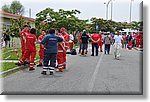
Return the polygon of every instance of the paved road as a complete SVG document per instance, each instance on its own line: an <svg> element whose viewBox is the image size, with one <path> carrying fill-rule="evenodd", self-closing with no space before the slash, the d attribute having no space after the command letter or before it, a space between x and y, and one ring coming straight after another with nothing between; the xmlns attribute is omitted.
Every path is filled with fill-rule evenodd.
<svg viewBox="0 0 150 102"><path fill-rule="evenodd" d="M4 86L3 91L4 89L3 94L141 94L142 92L142 68L141 64L142 60L140 60L142 56L142 52L135 50L130 50L122 49L122 55L119 60L115 60L112 51L110 55L105 55L102 53L99 54L99 56L93 56L95 57L90 56L91 49L90 49L87 57L84 57L68 55L67 58L68 63L67 64L69 69L63 73L58 72L53 75L54 76L46 75L41 75L42 68L38 67L35 71L31 72L30 72L26 69L13 74L4 78L3 79L3 84Z"/></svg>

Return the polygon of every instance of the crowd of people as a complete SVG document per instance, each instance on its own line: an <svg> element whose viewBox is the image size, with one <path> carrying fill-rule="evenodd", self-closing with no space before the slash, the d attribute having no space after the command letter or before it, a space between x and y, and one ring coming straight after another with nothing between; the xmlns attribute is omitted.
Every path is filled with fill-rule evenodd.
<svg viewBox="0 0 150 102"><path fill-rule="evenodd" d="M64 27L63 27L59 29L54 29L52 28L47 30L43 30L42 29L41 34L37 39L35 35L36 33L36 29L34 28L29 28L26 24L20 34L21 42L22 55L17 65L22 65L29 64L29 71L35 70L35 65L34 61L36 54L36 43L40 44L39 57L40 55L39 65L38 63L37 67L43 67L43 72L42 70L41 74L45 75L49 72L50 75L53 75L55 71L63 72L66 68L66 54L68 50L69 47L70 51L74 50L74 42L76 37L73 31L69 35ZM142 47L143 43L143 39L142 35L143 35L141 32L125 34L126 33L121 34L120 32L116 32L116 34L106 33L99 32L99 33L94 32L90 34L85 30L84 30L78 34L77 39L78 39L79 49L78 54L81 56L86 56L88 52L88 46L90 41L92 46L92 51L91 56L98 56L99 52L106 54L110 54L110 49L112 44L114 47L114 55L117 60L120 56L120 49L123 48L127 48L130 50L134 47ZM102 48L104 44L104 51Z"/></svg>

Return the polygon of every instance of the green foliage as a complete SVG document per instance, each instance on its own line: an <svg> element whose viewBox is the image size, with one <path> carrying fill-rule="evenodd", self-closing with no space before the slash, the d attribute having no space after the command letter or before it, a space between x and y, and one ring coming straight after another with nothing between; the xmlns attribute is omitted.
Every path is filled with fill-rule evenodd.
<svg viewBox="0 0 150 102"><path fill-rule="evenodd" d="M54 10L50 8L46 8L46 9L36 14L37 18L35 22L36 26L36 27L39 31L37 32L41 32L42 29L46 29L45 30L49 28L59 28L64 27L69 31L73 31L86 29L85 28L87 20L81 20L77 18L79 17L76 17L76 14L80 14L81 12L78 10L67 10L59 9L59 11L54 11ZM48 16L52 17L51 18L51 20L49 23L47 17Z"/></svg>
<svg viewBox="0 0 150 102"><path fill-rule="evenodd" d="M92 28L89 30L94 31L95 31L95 29L96 23L100 24L101 30L101 31L106 32L112 32L119 31L125 29L129 29L129 28L138 30L142 28L142 22L138 22L134 21L130 23L124 22L117 22L110 20L105 20L100 18L96 19L98 18L93 18L91 19L92 25L91 23Z"/></svg>
<svg viewBox="0 0 150 102"><path fill-rule="evenodd" d="M13 2L9 5L3 5L2 7L2 11L3 11L14 14L21 15L24 13L24 7L19 1L16 0L12 1Z"/></svg>
<svg viewBox="0 0 150 102"><path fill-rule="evenodd" d="M10 5L6 5L6 4L2 6L2 11L9 12L10 13L11 12L10 9Z"/></svg>
<svg viewBox="0 0 150 102"><path fill-rule="evenodd" d="M9 31L9 34L14 36L15 37L19 37L20 35L19 34L21 30L25 24L28 25L30 25L30 22L26 20L21 16L20 16L16 19L11 19L11 24L12 24Z"/></svg>
<svg viewBox="0 0 150 102"><path fill-rule="evenodd" d="M0 71L1 72L17 67L18 66L14 64L16 63L12 62L4 62L2 63L1 64L2 67Z"/></svg>

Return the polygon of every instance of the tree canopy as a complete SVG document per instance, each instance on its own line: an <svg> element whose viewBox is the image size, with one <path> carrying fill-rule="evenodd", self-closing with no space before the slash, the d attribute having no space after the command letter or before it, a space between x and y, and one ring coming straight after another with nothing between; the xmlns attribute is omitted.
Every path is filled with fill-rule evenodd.
<svg viewBox="0 0 150 102"><path fill-rule="evenodd" d="M39 29L47 29L52 27L54 28L58 28L65 27L67 30L72 31L81 31L85 29L86 30L91 33L95 31L96 29L96 25L100 26L99 27L99 30L105 32L112 32L119 31L125 29L135 29L137 30L142 29L142 22L138 22L134 21L130 23L126 22L118 22L110 20L106 20L102 18L96 18L94 17L89 20L82 20L77 17L76 14L80 14L81 12L78 10L67 10L59 9L58 11L54 11L54 10L50 8L45 8L47 9L43 10L36 14L37 17L36 22L36 27ZM51 22L48 22L47 17L48 16L52 17L51 18Z"/></svg>
<svg viewBox="0 0 150 102"><path fill-rule="evenodd" d="M6 4L2 6L2 11L4 11L10 13L19 15L23 15L24 11L24 7L19 1L16 0L12 1L13 2L9 5L6 5Z"/></svg>

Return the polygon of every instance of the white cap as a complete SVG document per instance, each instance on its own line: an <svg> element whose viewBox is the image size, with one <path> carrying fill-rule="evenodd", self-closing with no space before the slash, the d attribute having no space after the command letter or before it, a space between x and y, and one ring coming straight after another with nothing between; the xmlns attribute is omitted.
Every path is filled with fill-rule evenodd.
<svg viewBox="0 0 150 102"><path fill-rule="evenodd" d="M86 30L83 30L84 33Z"/></svg>

